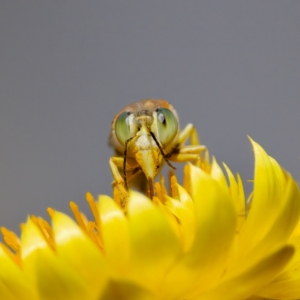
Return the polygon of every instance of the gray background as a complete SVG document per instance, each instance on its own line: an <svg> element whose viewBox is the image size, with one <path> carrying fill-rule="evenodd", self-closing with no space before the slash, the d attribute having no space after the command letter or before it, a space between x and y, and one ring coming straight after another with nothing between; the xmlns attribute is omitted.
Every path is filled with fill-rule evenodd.
<svg viewBox="0 0 300 300"><path fill-rule="evenodd" d="M0 225L19 231L19 223L25 221L27 213L46 216L45 209L49 206L69 213L68 203L71 199L76 201L84 211L88 210L84 200L85 191L90 191L94 194L111 194L111 177L108 161L113 151L106 145L112 117L127 104L148 97L164 98L172 102L180 116L182 126L191 121L197 126L203 144L207 145L220 162L225 161L234 172L240 172L245 181L253 177L253 156L247 134L257 141L288 170L292 172L296 180L300 181L300 142L299 138L300 88L300 1L74 1L0 1L0 160ZM250 183L246 183L247 192L251 188Z"/></svg>

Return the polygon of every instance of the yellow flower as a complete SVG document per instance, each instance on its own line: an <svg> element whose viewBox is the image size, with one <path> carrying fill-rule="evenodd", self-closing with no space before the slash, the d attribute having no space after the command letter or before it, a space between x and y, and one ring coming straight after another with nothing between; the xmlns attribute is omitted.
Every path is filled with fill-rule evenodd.
<svg viewBox="0 0 300 300"><path fill-rule="evenodd" d="M254 189L249 199L245 200L242 182L238 175L236 180L229 168L224 164L228 180L215 160L208 166L201 168L189 164L185 167L183 187L177 183L174 175L171 180L171 194L167 194L163 180L155 185L156 195L152 202L144 195L131 191L126 214L109 196L100 196L97 202L87 193L87 199L94 217L93 221L87 220L74 202L70 204L77 223L63 213L48 209L52 225L38 217L31 216L22 227L21 238L2 227L5 244L0 245L0 299L31 299L77 299L106 300L123 299L200 300L285 299L300 299L300 192L291 175L284 171L274 159L268 156L260 146L252 141L255 157Z"/></svg>

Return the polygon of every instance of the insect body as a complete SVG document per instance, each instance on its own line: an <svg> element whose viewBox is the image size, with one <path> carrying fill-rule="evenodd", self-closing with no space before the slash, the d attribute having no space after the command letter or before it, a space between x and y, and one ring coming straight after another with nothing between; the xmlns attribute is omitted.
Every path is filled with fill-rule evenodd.
<svg viewBox="0 0 300 300"><path fill-rule="evenodd" d="M153 187L153 181L155 177L159 172L162 165L165 161L172 169L175 169L169 161L181 162L188 161L196 161L201 159L200 154L206 147L198 144L199 142L196 130L192 124L188 124L181 132L180 130L178 116L175 110L171 104L164 100L146 99L131 104L127 106L114 117L109 141L110 145L115 148L117 156L111 157L110 162L111 171L114 179L113 185L119 192L123 207L126 203L128 184L138 173L143 173L147 179L150 198L154 196ZM184 146L185 142L189 137L191 145ZM123 176L119 173L122 168Z"/></svg>

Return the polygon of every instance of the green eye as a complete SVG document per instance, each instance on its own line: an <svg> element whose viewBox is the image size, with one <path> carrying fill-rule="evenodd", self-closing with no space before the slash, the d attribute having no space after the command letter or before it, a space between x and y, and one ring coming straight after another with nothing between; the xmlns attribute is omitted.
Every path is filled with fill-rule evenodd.
<svg viewBox="0 0 300 300"><path fill-rule="evenodd" d="M161 109L157 109L157 125L159 136L160 141L163 146L167 146L168 144L172 142L176 135L178 130L178 124L176 116L168 109L164 108L159 108Z"/></svg>
<svg viewBox="0 0 300 300"><path fill-rule="evenodd" d="M115 133L117 138L120 143L124 145L126 140L128 140L130 137L129 117L130 113L128 112L124 112L117 118L115 126Z"/></svg>

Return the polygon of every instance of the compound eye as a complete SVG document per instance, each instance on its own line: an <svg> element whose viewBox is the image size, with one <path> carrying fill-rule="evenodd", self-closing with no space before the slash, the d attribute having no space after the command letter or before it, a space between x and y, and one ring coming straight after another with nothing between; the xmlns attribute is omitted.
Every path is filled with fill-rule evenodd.
<svg viewBox="0 0 300 300"><path fill-rule="evenodd" d="M125 145L125 141L129 139L130 137L130 132L129 119L130 113L128 112L124 112L117 118L115 126L115 133L118 140L122 145Z"/></svg>
<svg viewBox="0 0 300 300"><path fill-rule="evenodd" d="M165 147L170 143L172 142L176 135L178 130L178 124L177 117L168 109L164 108L160 108L156 110L157 112L157 125L160 143Z"/></svg>

